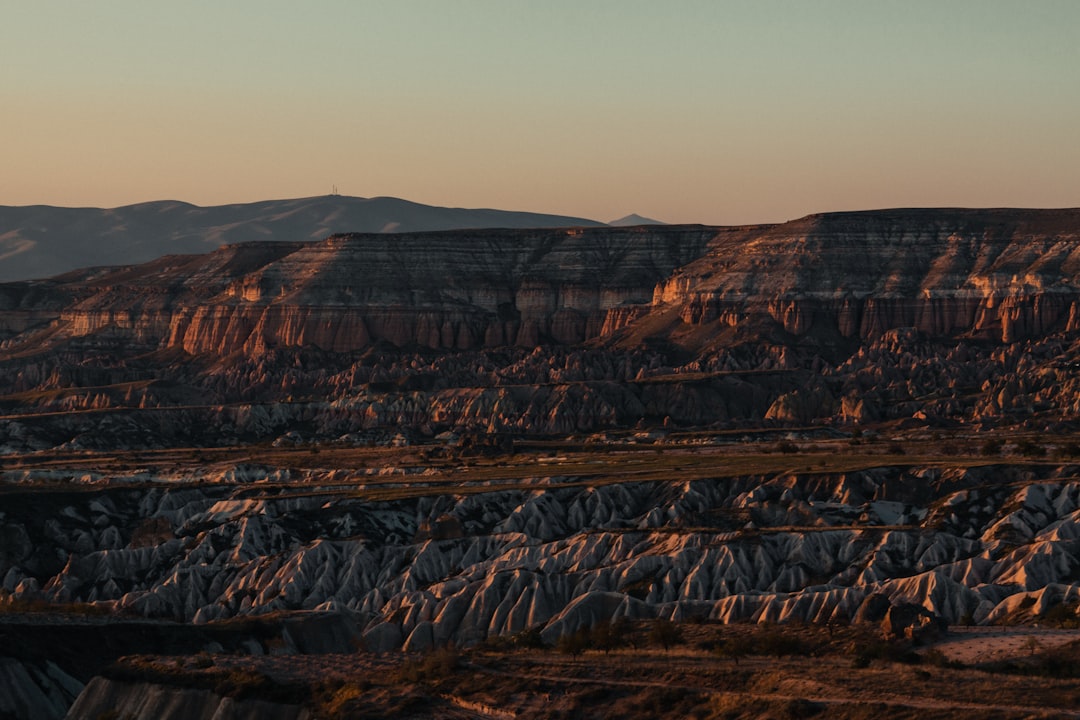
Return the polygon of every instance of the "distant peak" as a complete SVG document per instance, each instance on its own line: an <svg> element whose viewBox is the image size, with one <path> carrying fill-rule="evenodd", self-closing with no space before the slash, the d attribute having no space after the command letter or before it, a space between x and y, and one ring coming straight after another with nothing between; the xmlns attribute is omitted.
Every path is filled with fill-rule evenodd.
<svg viewBox="0 0 1080 720"><path fill-rule="evenodd" d="M644 225L663 225L668 224L661 221L653 219L636 214L630 214L621 218L609 222L608 225L618 227Z"/></svg>

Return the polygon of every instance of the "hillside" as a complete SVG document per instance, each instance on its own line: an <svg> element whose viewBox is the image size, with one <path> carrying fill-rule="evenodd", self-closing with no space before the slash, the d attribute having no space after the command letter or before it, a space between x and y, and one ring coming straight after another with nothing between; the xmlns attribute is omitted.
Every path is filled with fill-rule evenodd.
<svg viewBox="0 0 1080 720"><path fill-rule="evenodd" d="M206 207L173 201L151 202L111 209L34 206L17 207L0 206L0 282L47 277L82 267L142 263L167 254L203 253L222 245L250 241L317 240L337 232L419 232L450 229L594 226L603 224L580 218L497 210L435 207L390 197L364 198L328 196Z"/></svg>

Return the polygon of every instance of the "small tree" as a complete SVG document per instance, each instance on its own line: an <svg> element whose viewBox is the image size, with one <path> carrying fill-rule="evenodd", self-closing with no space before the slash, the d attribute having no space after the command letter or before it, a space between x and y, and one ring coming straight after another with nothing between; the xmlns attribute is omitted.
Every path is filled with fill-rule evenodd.
<svg viewBox="0 0 1080 720"><path fill-rule="evenodd" d="M751 641L744 637L729 637L720 642L715 649L716 654L732 659L737 666L741 658L747 655L751 654Z"/></svg>
<svg viewBox="0 0 1080 720"><path fill-rule="evenodd" d="M663 647L665 651L669 650L672 646L683 642L682 630L669 620L663 619L658 619L653 624L648 636L649 642L655 645L659 645Z"/></svg>
<svg viewBox="0 0 1080 720"><path fill-rule="evenodd" d="M1017 452L1027 457L1042 457L1046 455L1045 447L1035 440L1024 438L1017 443Z"/></svg>
<svg viewBox="0 0 1080 720"><path fill-rule="evenodd" d="M628 642L628 636L631 629L630 623L624 615L609 622L602 622L592 629L591 636L592 646L607 653L614 649L626 646Z"/></svg>
<svg viewBox="0 0 1080 720"><path fill-rule="evenodd" d="M574 632L562 635L558 640L556 644L556 648L559 652L570 655L575 658L581 655L585 650L590 648L592 644L591 634L588 628L582 628Z"/></svg>
<svg viewBox="0 0 1080 720"><path fill-rule="evenodd" d="M1024 647L1029 651L1029 655L1034 656L1042 647L1042 646L1038 638L1033 635L1029 635L1024 642Z"/></svg>

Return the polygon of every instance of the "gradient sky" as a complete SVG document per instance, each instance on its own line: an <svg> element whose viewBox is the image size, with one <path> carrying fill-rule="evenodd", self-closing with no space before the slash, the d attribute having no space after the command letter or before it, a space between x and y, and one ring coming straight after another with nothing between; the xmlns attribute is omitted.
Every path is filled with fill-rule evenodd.
<svg viewBox="0 0 1080 720"><path fill-rule="evenodd" d="M608 220L634 211L670 222L740 223L784 220L819 211L904 206L1080 206L1080 0L902 0L697 1L575 0L211 1L96 0L92 2L0 0L0 203L113 206L173 198L204 205L327 194L333 185L348 196L392 195L430 204L561 213Z"/></svg>

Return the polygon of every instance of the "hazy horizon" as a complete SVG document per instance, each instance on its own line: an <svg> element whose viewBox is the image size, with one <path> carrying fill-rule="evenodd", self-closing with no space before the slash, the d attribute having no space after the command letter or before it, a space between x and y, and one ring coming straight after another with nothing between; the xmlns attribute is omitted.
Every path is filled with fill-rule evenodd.
<svg viewBox="0 0 1080 720"><path fill-rule="evenodd" d="M682 2L673 8L646 3L366 2L188 4L162 7L115 0L91 5L18 4L6 10L0 45L7 99L0 204L108 208L168 199L208 206L325 195L335 186L343 196L400 198L429 205L557 214L609 221L634 213L671 223L736 224L778 222L820 212L902 207L1075 207L1080 205L1080 94L1075 92L1080 4L1066 1L913 3Z"/></svg>

